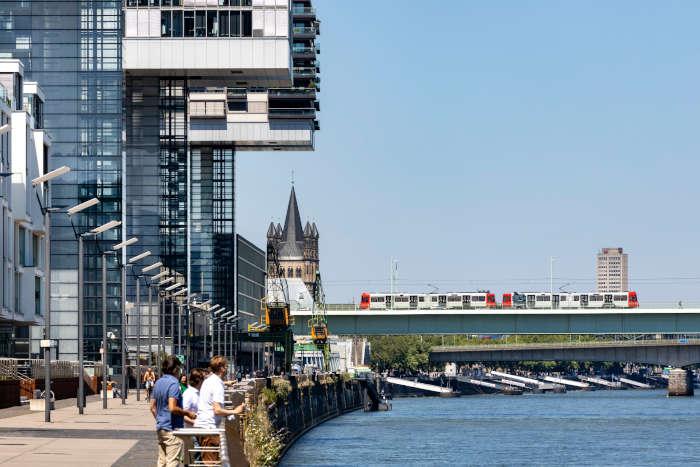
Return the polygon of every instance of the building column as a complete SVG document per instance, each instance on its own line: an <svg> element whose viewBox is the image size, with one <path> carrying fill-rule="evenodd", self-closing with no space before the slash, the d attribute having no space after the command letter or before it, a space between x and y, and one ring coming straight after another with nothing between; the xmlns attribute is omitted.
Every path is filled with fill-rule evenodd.
<svg viewBox="0 0 700 467"><path fill-rule="evenodd" d="M678 368L680 369L672 369L669 376L668 395L671 396L690 396L694 395L693 373L690 371Z"/></svg>

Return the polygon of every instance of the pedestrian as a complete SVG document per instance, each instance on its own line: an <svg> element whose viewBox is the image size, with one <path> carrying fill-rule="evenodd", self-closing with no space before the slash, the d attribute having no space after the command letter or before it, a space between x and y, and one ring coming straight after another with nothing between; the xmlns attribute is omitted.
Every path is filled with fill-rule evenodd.
<svg viewBox="0 0 700 467"><path fill-rule="evenodd" d="M232 410L224 408L224 385L223 378L227 375L228 361L224 356L214 356L210 361L211 375L205 379L200 389L197 417L193 426L199 428L211 429L220 428L223 417L240 414L245 408L244 402ZM199 437L199 444L205 448L218 448L220 444L219 435L209 435ZM219 463L219 454L215 452L202 452L202 461L207 465L214 465Z"/></svg>
<svg viewBox="0 0 700 467"><path fill-rule="evenodd" d="M190 371L189 380L189 384L183 395L183 408L187 411L197 413L198 409L199 391L204 380L204 371L199 368L195 368ZM193 427L194 421L185 415L184 422L184 426L188 428Z"/></svg>
<svg viewBox="0 0 700 467"><path fill-rule="evenodd" d="M188 385L187 380L187 376L186 374L182 374L182 375L180 378L180 384L179 382L181 393L183 393L183 395L186 390Z"/></svg>
<svg viewBox="0 0 700 467"><path fill-rule="evenodd" d="M146 391L146 401L150 401L152 390L156 379L155 374L150 366L144 374L143 381Z"/></svg>
<svg viewBox="0 0 700 467"><path fill-rule="evenodd" d="M182 409L182 395L180 391L178 380L181 370L181 363L176 357L171 355L165 358L162 364L162 377L155 382L150 406L150 410L156 421L156 426L158 445L158 467L178 467L183 453L183 442L173 434L174 429L183 428L183 417L186 416L194 420L198 414Z"/></svg>

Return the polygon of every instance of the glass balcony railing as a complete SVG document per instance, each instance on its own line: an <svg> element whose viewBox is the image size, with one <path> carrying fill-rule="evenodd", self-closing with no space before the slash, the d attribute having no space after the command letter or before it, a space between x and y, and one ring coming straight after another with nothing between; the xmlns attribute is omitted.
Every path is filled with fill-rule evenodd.
<svg viewBox="0 0 700 467"><path fill-rule="evenodd" d="M299 46L295 45L292 50L293 54L312 54L316 53L316 47L310 46Z"/></svg>
<svg viewBox="0 0 700 467"><path fill-rule="evenodd" d="M316 90L312 88L278 88L274 89L270 89L268 92L268 96L271 98L283 98L287 97L296 98L302 98L306 97L311 98L315 98Z"/></svg>
<svg viewBox="0 0 700 467"><path fill-rule="evenodd" d="M293 29L293 33L296 34L315 34L316 32L316 28L307 26L295 26Z"/></svg>
<svg viewBox="0 0 700 467"><path fill-rule="evenodd" d="M293 6L292 11L293 15L299 15L297 16L305 15L303 16L315 15L315 10L313 7Z"/></svg>
<svg viewBox="0 0 700 467"><path fill-rule="evenodd" d="M316 112L314 108L269 108L268 112L270 118L311 118L315 117L315 112Z"/></svg>
<svg viewBox="0 0 700 467"><path fill-rule="evenodd" d="M293 74L296 76L313 76L315 75L317 71L316 67L293 67Z"/></svg>

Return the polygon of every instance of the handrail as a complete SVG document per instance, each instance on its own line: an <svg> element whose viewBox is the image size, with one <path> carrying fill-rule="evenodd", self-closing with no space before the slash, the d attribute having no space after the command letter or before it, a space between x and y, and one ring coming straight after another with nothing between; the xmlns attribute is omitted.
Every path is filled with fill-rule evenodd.
<svg viewBox="0 0 700 467"><path fill-rule="evenodd" d="M598 348L613 347L661 346L682 345L700 345L700 339L685 339L681 342L677 339L648 339L644 340L604 341L563 342L537 343L492 344L457 346L434 346L430 352L480 351L505 350L518 350L525 349L529 350L550 349L560 349L594 347Z"/></svg>

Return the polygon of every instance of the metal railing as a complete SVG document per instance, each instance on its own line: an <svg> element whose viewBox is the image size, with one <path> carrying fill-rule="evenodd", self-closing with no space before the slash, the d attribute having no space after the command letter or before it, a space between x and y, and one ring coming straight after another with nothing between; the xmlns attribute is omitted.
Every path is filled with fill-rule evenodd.
<svg viewBox="0 0 700 467"><path fill-rule="evenodd" d="M35 379L43 379L45 372L45 365L43 359L26 359L0 358L0 379L26 380ZM78 377L80 373L79 363L76 361L66 361L59 360L51 362L51 378L69 378ZM103 376L102 366L100 362L84 362L84 376Z"/></svg>
<svg viewBox="0 0 700 467"><path fill-rule="evenodd" d="M297 26L293 28L293 33L298 34L315 34L316 32L316 28L312 27L303 26Z"/></svg>
<svg viewBox="0 0 700 467"><path fill-rule="evenodd" d="M681 345L700 345L700 339L649 339L631 340L606 340L604 341L596 340L565 342L537 343L490 344L478 345L452 346L435 346L430 351L437 352L472 351L517 350L523 349L530 350L535 350L581 348L592 347L599 348L622 347L666 346Z"/></svg>
<svg viewBox="0 0 700 467"><path fill-rule="evenodd" d="M315 108L268 108L269 117L286 118L313 118L315 115Z"/></svg>

